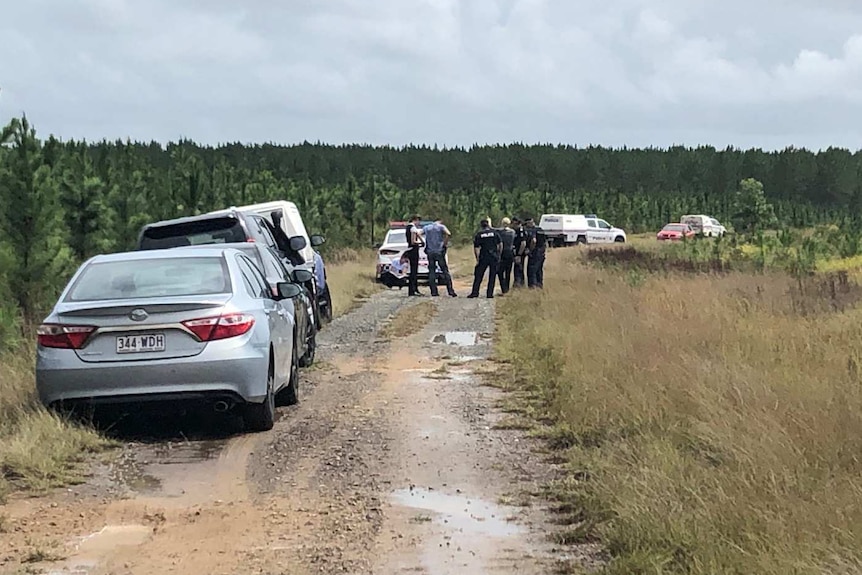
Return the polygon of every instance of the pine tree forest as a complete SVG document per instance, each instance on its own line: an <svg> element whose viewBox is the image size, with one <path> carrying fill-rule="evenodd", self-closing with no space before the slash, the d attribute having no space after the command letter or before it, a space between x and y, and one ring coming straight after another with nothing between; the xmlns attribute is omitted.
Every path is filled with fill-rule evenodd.
<svg viewBox="0 0 862 575"><path fill-rule="evenodd" d="M26 115L12 120L0 135L0 344L16 338L24 321L39 321L78 264L97 253L132 249L143 223L276 199L287 199L297 203L309 231L326 235L325 251L347 246L367 248L382 240L389 220L402 219L415 212L426 218L442 218L462 241L470 236L479 218L550 213L594 213L631 233L653 231L687 213L704 213L732 222L735 195L743 179L759 180L781 226L798 227L855 221L862 200L862 153L833 147L817 153L792 147L779 151L673 147L666 150L509 144L447 149L426 146L386 147L308 143L288 145L234 143L211 147L185 140L169 143L60 141L52 136L42 138Z"/></svg>

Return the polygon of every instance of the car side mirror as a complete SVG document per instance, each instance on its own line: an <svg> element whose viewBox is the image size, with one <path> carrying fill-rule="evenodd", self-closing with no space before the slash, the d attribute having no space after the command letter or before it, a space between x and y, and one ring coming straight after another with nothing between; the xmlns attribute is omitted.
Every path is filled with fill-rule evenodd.
<svg viewBox="0 0 862 575"><path fill-rule="evenodd" d="M292 251L298 252L303 249L307 246L307 242L303 236L294 236L289 239L289 246Z"/></svg>
<svg viewBox="0 0 862 575"><path fill-rule="evenodd" d="M379 249L382 245L382 244L378 242L379 243L374 243L372 247L374 248L372 249Z"/></svg>
<svg viewBox="0 0 862 575"><path fill-rule="evenodd" d="M277 285L277 291L278 299L280 300L293 298L301 294L301 290L300 286L294 283L290 282L279 282Z"/></svg>
<svg viewBox="0 0 862 575"><path fill-rule="evenodd" d="M303 269L295 269L292 273L293 281L298 284L302 284L308 282L312 280L314 276L310 271Z"/></svg>
<svg viewBox="0 0 862 575"><path fill-rule="evenodd" d="M310 236L310 240L311 244L312 247L316 247L325 243L325 237L319 234L315 234Z"/></svg>

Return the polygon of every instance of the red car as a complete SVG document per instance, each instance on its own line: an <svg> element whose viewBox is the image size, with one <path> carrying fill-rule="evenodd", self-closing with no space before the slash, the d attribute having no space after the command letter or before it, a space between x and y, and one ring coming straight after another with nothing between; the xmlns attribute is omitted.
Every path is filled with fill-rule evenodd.
<svg viewBox="0 0 862 575"><path fill-rule="evenodd" d="M689 239L695 237L695 232L688 224L678 223L669 223L664 226L661 231L659 231L656 237L658 241Z"/></svg>

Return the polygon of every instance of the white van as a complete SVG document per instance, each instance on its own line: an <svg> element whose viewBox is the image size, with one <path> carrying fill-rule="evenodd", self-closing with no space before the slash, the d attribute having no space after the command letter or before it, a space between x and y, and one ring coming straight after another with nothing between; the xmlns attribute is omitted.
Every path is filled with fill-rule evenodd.
<svg viewBox="0 0 862 575"><path fill-rule="evenodd" d="M708 237L717 237L724 236L727 232L726 228L715 219L710 216L709 215L683 215L680 219L680 223L689 225L694 230L696 234Z"/></svg>
<svg viewBox="0 0 862 575"><path fill-rule="evenodd" d="M280 200L263 203L238 207L237 210L246 213L252 213L265 217L271 224L276 225L276 219L280 220L280 226L288 238L301 235L306 241L306 246L299 252L307 263L314 262L314 247L324 242L322 236L309 236L297 206L293 202Z"/></svg>
<svg viewBox="0 0 862 575"><path fill-rule="evenodd" d="M325 242L325 237L316 234L309 236L299 211L295 203L284 200L278 200L233 208L238 211L263 217L276 229L280 229L284 234L283 241L299 236L305 239L305 245L294 253L300 254L305 263L291 262L295 267L310 270L315 276L315 280L311 282L309 288L315 296L316 302L319 308L315 309L316 321L319 329L322 325L322 321L330 321L332 316L331 297L325 275L325 268L322 258L315 258L315 248ZM320 290L316 277L323 276L324 287Z"/></svg>
<svg viewBox="0 0 862 575"><path fill-rule="evenodd" d="M627 239L625 231L612 226L604 220L599 218L595 215L569 214L543 214L540 219L539 226L545 233L549 244L556 247L575 244L610 243L624 243Z"/></svg>

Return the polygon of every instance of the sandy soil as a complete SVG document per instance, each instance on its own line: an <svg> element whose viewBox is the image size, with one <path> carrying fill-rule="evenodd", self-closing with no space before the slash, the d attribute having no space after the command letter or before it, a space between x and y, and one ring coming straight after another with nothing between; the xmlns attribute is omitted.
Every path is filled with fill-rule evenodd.
<svg viewBox="0 0 862 575"><path fill-rule="evenodd" d="M302 372L301 404L281 410L275 429L263 434L238 434L231 421L144 421L125 441L119 457L95 465L88 483L41 498L14 498L0 509L0 573L35 573L96 575L205 574L415 573L526 574L550 573L561 554L546 537L553 527L541 502L528 498L525 505L510 508L499 503L525 491L534 491L557 471L536 452L536 444L519 431L497 429L499 392L482 382L493 375L496 365L487 359L492 347L494 300L465 298L468 286L460 284L460 298L408 298L405 291L382 292L328 326L320 335L316 366ZM406 337L384 339L378 331L397 314L409 314L412 306L431 300L437 308L433 320Z"/></svg>

